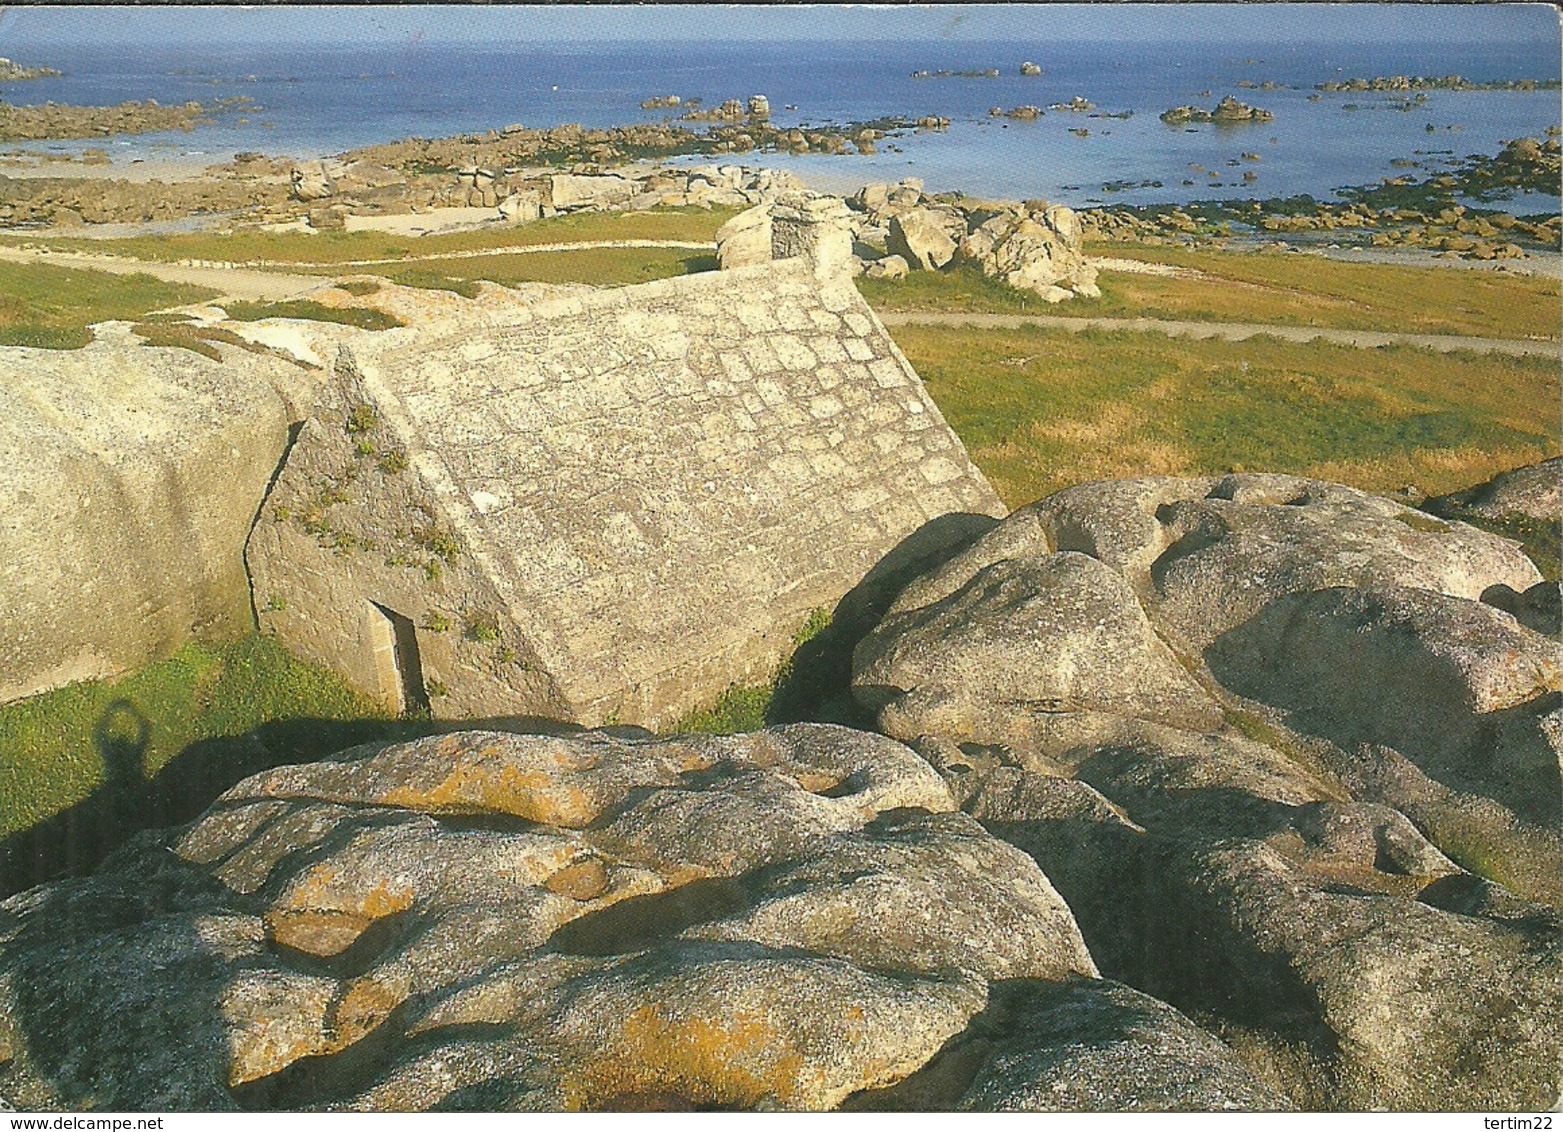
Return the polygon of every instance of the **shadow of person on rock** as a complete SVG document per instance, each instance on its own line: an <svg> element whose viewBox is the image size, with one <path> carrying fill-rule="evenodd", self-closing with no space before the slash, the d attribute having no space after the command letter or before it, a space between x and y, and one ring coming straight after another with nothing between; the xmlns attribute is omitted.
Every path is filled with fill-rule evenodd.
<svg viewBox="0 0 1563 1132"><path fill-rule="evenodd" d="M582 730L578 725L531 717L500 717L441 722L427 718L338 720L309 717L271 721L238 735L214 737L190 743L149 779L143 764L153 726L132 703L120 699L107 707L93 729L93 739L104 763L104 781L88 798L32 827L0 841L0 899L61 876L90 874L109 854L137 833L181 825L201 815L226 791L249 776L284 765L316 761L363 744L399 742L458 730L491 730L555 735Z"/></svg>
<svg viewBox="0 0 1563 1132"><path fill-rule="evenodd" d="M92 739L103 766L103 780L93 793L74 806L0 842L0 897L29 887L53 876L88 869L132 832L149 824L143 800L147 781L143 762L151 737L151 724L138 708L126 699L111 701L93 726Z"/></svg>

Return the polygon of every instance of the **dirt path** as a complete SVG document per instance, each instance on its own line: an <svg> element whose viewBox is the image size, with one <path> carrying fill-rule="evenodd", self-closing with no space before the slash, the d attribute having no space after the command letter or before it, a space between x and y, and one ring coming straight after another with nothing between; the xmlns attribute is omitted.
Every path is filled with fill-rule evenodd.
<svg viewBox="0 0 1563 1132"><path fill-rule="evenodd" d="M1524 356L1559 358L1563 351L1560 342L1371 331L1264 324L1179 321L1148 318L1123 318L940 312L880 312L879 317L887 326L908 325L937 325L994 328L1017 328L1029 325L1078 332L1093 328L1163 333L1171 337L1214 338L1237 342L1262 334L1293 342L1321 341L1364 348L1392 345L1408 345L1448 352L1456 350Z"/></svg>

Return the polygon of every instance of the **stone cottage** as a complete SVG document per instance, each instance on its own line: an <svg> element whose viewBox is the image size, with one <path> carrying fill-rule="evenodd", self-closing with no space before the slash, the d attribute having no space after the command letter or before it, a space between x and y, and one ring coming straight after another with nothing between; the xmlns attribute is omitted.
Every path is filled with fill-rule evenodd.
<svg viewBox="0 0 1563 1132"><path fill-rule="evenodd" d="M667 724L738 682L763 677L790 648L793 635L815 610L829 610L896 547L949 525L949 514L1003 516L1004 508L946 424L911 367L844 274L801 257L619 289L518 298L511 311L344 338L319 404L301 429L264 504L246 552L259 624L298 654L328 666L392 709L429 708L437 717L547 717L581 722Z"/></svg>

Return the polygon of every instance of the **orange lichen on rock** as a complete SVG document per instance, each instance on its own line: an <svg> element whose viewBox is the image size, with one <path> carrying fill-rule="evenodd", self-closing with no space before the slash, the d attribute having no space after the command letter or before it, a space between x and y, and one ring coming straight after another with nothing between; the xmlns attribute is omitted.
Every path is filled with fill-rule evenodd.
<svg viewBox="0 0 1563 1132"><path fill-rule="evenodd" d="M610 878L606 865L598 858L592 857L571 864L554 873L544 882L544 886L549 892L583 902L594 900L607 890Z"/></svg>
<svg viewBox="0 0 1563 1132"><path fill-rule="evenodd" d="M508 814L534 823L581 829L597 818L602 806L585 791L544 769L526 770L509 765L493 770L482 766L465 765L454 768L444 781L430 789L404 786L387 791L379 800L382 805L398 806L425 812L482 812Z"/></svg>
<svg viewBox="0 0 1563 1132"><path fill-rule="evenodd" d="M352 982L337 1004L332 1016L334 1033L341 1049L353 1044L380 1026L406 998L406 993L368 976Z"/></svg>
<svg viewBox="0 0 1563 1132"><path fill-rule="evenodd" d="M411 887L392 888L385 880L362 895L342 888L335 868L321 864L287 892L276 905L265 913L264 920L273 940L282 945L321 957L335 956L352 944L371 923L413 907L415 893Z"/></svg>
<svg viewBox="0 0 1563 1132"><path fill-rule="evenodd" d="M662 1007L650 1003L627 1015L618 1041L604 1047L595 1059L585 1063L564 1089L570 1108L596 1110L620 1107L638 1097L677 1098L693 1106L751 1108L763 1103L787 1108L796 1097L807 1106L808 1097L799 1097L806 1057L766 1019L747 1012L725 1017L670 1017Z"/></svg>

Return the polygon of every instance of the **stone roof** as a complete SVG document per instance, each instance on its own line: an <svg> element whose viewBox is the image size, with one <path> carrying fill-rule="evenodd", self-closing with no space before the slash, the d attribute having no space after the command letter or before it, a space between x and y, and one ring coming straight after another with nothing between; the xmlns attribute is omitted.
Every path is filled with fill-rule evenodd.
<svg viewBox="0 0 1563 1132"><path fill-rule="evenodd" d="M349 337L341 364L384 428L403 451L426 499L495 594L526 658L549 676L551 704L532 705L519 687L508 704L502 689L446 706L453 713L536 711L585 721L664 722L712 698L732 681L763 675L790 647L790 636L814 609L830 609L889 552L925 525L953 512L1001 516L1004 508L938 412L912 368L845 276L821 279L800 258L623 288L528 301L420 328ZM309 552L299 543L272 540L250 551L258 609L272 580L261 558ZM284 638L303 615L274 619Z"/></svg>

